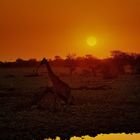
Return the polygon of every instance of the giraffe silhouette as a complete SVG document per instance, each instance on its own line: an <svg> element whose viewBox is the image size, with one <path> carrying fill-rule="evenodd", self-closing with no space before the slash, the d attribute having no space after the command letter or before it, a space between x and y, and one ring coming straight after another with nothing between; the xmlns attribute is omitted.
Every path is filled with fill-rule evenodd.
<svg viewBox="0 0 140 140"><path fill-rule="evenodd" d="M48 75L52 83L53 87L53 92L55 95L55 100L57 97L63 101L64 101L65 104L69 104L70 99L74 98L73 97L72 95L71 97L71 89L68 84L61 80L53 71L47 59L45 58L44 57L40 64L41 65L45 65L47 69L48 73Z"/></svg>

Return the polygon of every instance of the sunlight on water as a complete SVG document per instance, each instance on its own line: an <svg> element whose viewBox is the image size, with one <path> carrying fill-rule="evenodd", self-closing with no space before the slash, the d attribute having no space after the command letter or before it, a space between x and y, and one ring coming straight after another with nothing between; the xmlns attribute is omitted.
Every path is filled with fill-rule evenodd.
<svg viewBox="0 0 140 140"><path fill-rule="evenodd" d="M98 135L95 137L86 136L80 137L72 137L71 140L84 140L82 139L89 140L140 140L140 133L138 134L127 134L121 133L123 134L104 134ZM57 136L56 140L60 140L59 136L58 138ZM49 140L51 140L50 138Z"/></svg>

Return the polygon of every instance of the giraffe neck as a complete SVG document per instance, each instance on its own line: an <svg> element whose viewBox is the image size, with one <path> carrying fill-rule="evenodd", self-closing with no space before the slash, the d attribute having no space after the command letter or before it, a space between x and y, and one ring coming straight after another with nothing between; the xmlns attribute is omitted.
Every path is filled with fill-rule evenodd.
<svg viewBox="0 0 140 140"><path fill-rule="evenodd" d="M48 74L53 84L55 83L58 78L57 77L54 73L49 63L46 64L46 65L48 72Z"/></svg>

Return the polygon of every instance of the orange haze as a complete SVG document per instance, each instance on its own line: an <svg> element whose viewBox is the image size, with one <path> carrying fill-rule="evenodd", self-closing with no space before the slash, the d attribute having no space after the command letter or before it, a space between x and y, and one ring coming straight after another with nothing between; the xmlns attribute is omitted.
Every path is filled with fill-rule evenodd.
<svg viewBox="0 0 140 140"><path fill-rule="evenodd" d="M120 50L128 52L140 52L140 0L23 0L25 1L17 0L0 0L0 60L4 61L8 60L14 60L17 58L21 58L26 59L31 58L35 58L39 59L43 57L52 57L56 55L59 55L63 57L70 53L74 53L78 55L92 54L98 57L105 57L109 55L110 50ZM86 38L90 36L94 36L97 40L96 46L90 47L86 44Z"/></svg>

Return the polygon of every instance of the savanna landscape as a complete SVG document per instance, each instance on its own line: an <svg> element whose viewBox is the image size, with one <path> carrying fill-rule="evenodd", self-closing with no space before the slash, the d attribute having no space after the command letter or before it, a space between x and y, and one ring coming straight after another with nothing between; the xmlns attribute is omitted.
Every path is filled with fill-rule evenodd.
<svg viewBox="0 0 140 140"><path fill-rule="evenodd" d="M138 54L132 55L119 51L115 51L113 57L103 60L95 59L95 57L89 55L80 59L75 57L74 55L70 55L64 60L57 56L55 59L49 62L53 71L61 80L66 82L71 88L71 94L73 97L70 104L65 104L61 97L57 97L55 105L54 102L54 96L53 92L47 91L47 88L53 88L53 85L47 71L46 67L42 66L36 73L36 69L41 62L38 62L34 60L26 61L19 59L15 62L11 63L5 63L1 64L0 73L0 126L1 131L0 138L2 140L13 139L34 140L42 140L45 138L54 138L58 136L62 139L69 139L73 136L81 136L86 135L95 136L101 133L105 134L112 133L140 133L140 125L139 121L140 115L140 86L139 63L140 63ZM118 72L112 71L115 62L120 65L114 67ZM96 71L92 69L96 67ZM101 63L103 67L99 66Z"/></svg>
<svg viewBox="0 0 140 140"><path fill-rule="evenodd" d="M140 140L140 47L140 0L0 0L0 140L44 140L48 139L59 140L132 140Z"/></svg>

